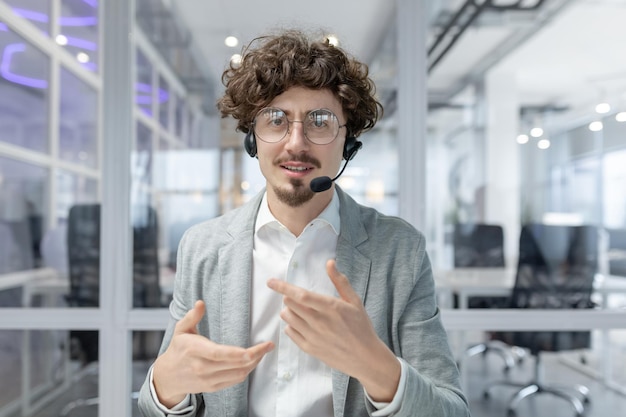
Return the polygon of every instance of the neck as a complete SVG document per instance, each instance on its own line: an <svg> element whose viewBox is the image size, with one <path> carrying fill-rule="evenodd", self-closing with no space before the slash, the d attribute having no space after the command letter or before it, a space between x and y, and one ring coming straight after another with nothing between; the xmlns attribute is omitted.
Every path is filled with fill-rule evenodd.
<svg viewBox="0 0 626 417"><path fill-rule="evenodd" d="M334 191L334 187L328 190L317 194L310 200L297 207L293 207L279 200L272 190L268 188L267 193L267 199L269 208L274 217L282 224L290 230L295 236L299 236L307 225L321 213L329 204L332 199Z"/></svg>

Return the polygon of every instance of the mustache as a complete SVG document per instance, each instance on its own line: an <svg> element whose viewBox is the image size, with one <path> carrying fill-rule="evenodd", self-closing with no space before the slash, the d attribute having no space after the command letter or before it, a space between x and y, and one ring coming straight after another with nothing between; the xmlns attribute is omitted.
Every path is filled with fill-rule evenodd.
<svg viewBox="0 0 626 417"><path fill-rule="evenodd" d="M289 162L296 162L307 163L313 165L318 168L321 168L321 164L319 160L307 154L299 154L295 155L290 155L287 157L279 157L275 159L274 164L279 165Z"/></svg>

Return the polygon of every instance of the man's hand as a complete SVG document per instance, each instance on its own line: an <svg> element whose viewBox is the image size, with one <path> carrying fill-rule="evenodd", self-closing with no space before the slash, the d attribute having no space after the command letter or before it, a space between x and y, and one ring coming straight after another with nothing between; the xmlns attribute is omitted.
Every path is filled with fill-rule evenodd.
<svg viewBox="0 0 626 417"><path fill-rule="evenodd" d="M272 342L264 342L246 349L239 347L216 344L204 336L198 335L196 327L205 313L205 306L203 301L197 301L194 306L176 325L170 344L165 352L155 360L153 371L153 381L160 402L165 406L170 408L182 401L187 393L214 392L244 381L247 376L257 365L266 353L272 350L274 346Z"/></svg>
<svg viewBox="0 0 626 417"><path fill-rule="evenodd" d="M318 294L276 279L270 279L267 286L283 295L285 307L281 313L281 317L286 323L285 333L305 352L319 359L332 368L336 369L359 380L374 401L389 402L393 399L400 379L401 365L393 353L378 337L359 297L352 288L346 276L338 271L334 260L329 260L326 265L327 273L338 292L340 298Z"/></svg>

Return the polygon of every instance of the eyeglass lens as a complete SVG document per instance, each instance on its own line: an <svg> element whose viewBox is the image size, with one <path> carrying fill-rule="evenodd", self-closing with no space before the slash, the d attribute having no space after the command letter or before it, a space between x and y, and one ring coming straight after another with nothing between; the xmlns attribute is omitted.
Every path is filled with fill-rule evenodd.
<svg viewBox="0 0 626 417"><path fill-rule="evenodd" d="M312 142L316 144L327 144L333 141L336 137L340 127L337 118L330 110L322 109L313 110L306 114L303 121L289 121L284 111L276 108L267 108L260 111L257 115L254 121L254 130L256 137L266 142L273 143L278 142L284 138L289 131L289 127L290 123L297 122L303 123L303 129L305 137Z"/></svg>

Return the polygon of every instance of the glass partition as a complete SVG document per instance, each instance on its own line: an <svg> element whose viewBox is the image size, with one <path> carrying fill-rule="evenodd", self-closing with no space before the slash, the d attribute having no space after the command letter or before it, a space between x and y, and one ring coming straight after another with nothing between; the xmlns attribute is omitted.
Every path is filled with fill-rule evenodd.
<svg viewBox="0 0 626 417"><path fill-rule="evenodd" d="M3 376L0 380L0 414L5 415L20 415L38 417L54 415L63 416L97 416L98 376L98 331L58 330L0 330L0 366L3 370Z"/></svg>
<svg viewBox="0 0 626 417"><path fill-rule="evenodd" d="M2 59L0 91L0 107L4 109L0 113L0 142L18 146L41 153L47 153L49 149L49 138L48 134L49 118L49 86L50 60L48 56L25 40L0 20L0 51Z"/></svg>

